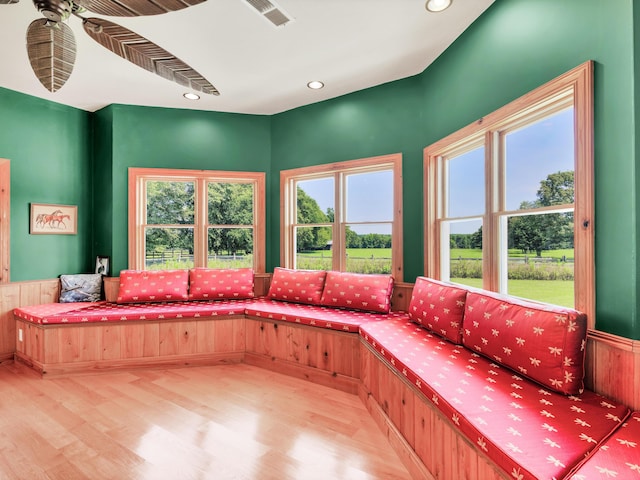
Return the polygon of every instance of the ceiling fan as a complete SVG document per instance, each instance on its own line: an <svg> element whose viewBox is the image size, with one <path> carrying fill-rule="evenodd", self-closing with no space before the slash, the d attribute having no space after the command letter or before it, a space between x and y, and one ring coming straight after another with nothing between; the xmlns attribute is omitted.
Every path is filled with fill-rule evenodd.
<svg viewBox="0 0 640 480"><path fill-rule="evenodd" d="M149 40L126 28L101 18L85 18L82 14L88 11L107 16L125 17L155 15L179 10L202 3L207 0L33 0L35 6L46 18L32 21L27 30L27 52L34 73L43 86L52 92L56 92L66 83L72 72L76 55L76 45L73 31L64 21L72 15L82 19L85 32L98 43L114 53L138 66L169 80L196 91L213 95L219 95L219 91L204 77L184 62ZM20 0L0 0L0 4L14 4Z"/></svg>

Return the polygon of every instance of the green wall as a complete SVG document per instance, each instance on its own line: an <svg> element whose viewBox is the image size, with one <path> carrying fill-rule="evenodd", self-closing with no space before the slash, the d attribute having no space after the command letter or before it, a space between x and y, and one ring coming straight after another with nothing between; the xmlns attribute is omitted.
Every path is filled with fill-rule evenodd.
<svg viewBox="0 0 640 480"><path fill-rule="evenodd" d="M640 119L640 51L640 9L630 0L603 2L599 0L498 0L457 41L420 75L269 117L114 105L91 114L0 88L0 156L12 159L12 280L52 278L64 272L92 270L95 254L111 255L114 275L127 266L127 170L128 166L267 171L267 270L279 265L279 170L399 152L403 154L404 234L404 281L410 281L423 272L422 148L494 110L586 60L595 60L595 143L597 327L602 330L640 340L637 249L640 227L635 214L640 201L636 192L640 175L635 166L640 140L635 134L636 119ZM80 217L78 236L28 236L28 203L32 201L79 204Z"/></svg>
<svg viewBox="0 0 640 480"><path fill-rule="evenodd" d="M640 338L637 314L640 300L636 292L638 227L636 220L635 117L634 94L640 85L634 78L634 40L640 30L640 22L633 23L633 15L640 16L630 0L603 2L599 0L497 0L459 39L419 76L273 116L273 171L319 163L325 163L401 151L404 158L404 231L405 281L411 281L422 272L423 259L422 220L422 148L463 127L566 71L590 59L595 60L595 165L596 215L597 324L599 329L633 338ZM276 246L279 219L274 216L269 242ZM277 201L276 179L272 178L271 202ZM271 265L279 261L274 255Z"/></svg>
<svg viewBox="0 0 640 480"><path fill-rule="evenodd" d="M139 167L252 171L270 172L271 132L271 117L187 110L112 105L96 113L98 123L106 123L107 127L96 132L95 151L96 164L94 170L102 172L94 178L94 190L108 189L107 193L100 193L96 212L100 211L101 221L95 232L94 254L110 255L112 259L112 270L114 275L128 266L127 221L128 217L127 198L128 167ZM105 213L99 206L102 200L109 203Z"/></svg>
<svg viewBox="0 0 640 480"><path fill-rule="evenodd" d="M280 205L278 171L293 168L356 159L401 152L403 156L403 180L405 280L412 282L422 269L422 198L421 194L423 134L421 125L423 121L418 103L421 93L419 78L413 77L348 95L335 100L319 103L290 111L273 117L272 156L273 172L268 203ZM279 264L279 219L279 211L275 211L267 243L273 246L268 269Z"/></svg>
<svg viewBox="0 0 640 480"><path fill-rule="evenodd" d="M90 114L73 108L0 88L0 157L9 159L11 172L11 237L10 242L11 254L10 277L12 281L54 278L61 274L85 272L91 270L90 249L92 217L90 156L91 135ZM78 235L29 235L29 210L31 203L52 203L78 206Z"/></svg>

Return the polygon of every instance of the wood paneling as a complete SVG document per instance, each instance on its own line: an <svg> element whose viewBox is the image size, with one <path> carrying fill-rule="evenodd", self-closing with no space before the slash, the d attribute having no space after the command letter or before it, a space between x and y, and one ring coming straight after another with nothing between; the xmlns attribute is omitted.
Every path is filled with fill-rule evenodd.
<svg viewBox="0 0 640 480"><path fill-rule="evenodd" d="M423 395L396 372L363 342L361 342L361 360L362 380L360 397L376 422L389 439L392 446L414 478L437 479L506 480L511 477L478 452L475 448Z"/></svg>
<svg viewBox="0 0 640 480"><path fill-rule="evenodd" d="M16 324L13 315L13 309L18 307L46 303L56 302L59 296L59 280L55 279L51 280L22 282L17 282L0 285L0 361L12 358L16 348Z"/></svg>
<svg viewBox="0 0 640 480"><path fill-rule="evenodd" d="M246 362L273 370L284 371L291 375L307 379L353 393L357 393L357 386L360 375L359 339L358 334L261 319L246 318Z"/></svg>
<svg viewBox="0 0 640 480"><path fill-rule="evenodd" d="M161 323L139 322L105 324L101 323L46 325L36 325L19 319L15 321L18 331L13 338L18 338L22 329L23 341L16 340L17 357L44 375L65 374L65 373L146 366L171 365L206 364L210 360L216 363L223 361L237 362L242 360L245 348L244 318L211 317L188 321L180 320L166 320ZM205 337L211 337L206 341L198 341L198 331Z"/></svg>
<svg viewBox="0 0 640 480"><path fill-rule="evenodd" d="M413 283L399 282L395 282L392 294L391 301L391 306L394 311L402 311L406 312L408 311L414 284Z"/></svg>
<svg viewBox="0 0 640 480"><path fill-rule="evenodd" d="M585 383L587 388L625 404L634 410L640 410L640 342L597 331L590 331L588 335L585 371Z"/></svg>
<svg viewBox="0 0 640 480"><path fill-rule="evenodd" d="M103 287L105 299L110 302L116 302L119 288L119 277L103 277Z"/></svg>

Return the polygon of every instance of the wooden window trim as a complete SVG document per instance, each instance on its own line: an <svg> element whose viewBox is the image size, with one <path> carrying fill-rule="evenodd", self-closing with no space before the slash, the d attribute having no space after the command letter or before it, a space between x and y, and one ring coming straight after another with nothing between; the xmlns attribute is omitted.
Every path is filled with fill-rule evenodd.
<svg viewBox="0 0 640 480"><path fill-rule="evenodd" d="M330 174L357 173L358 169L364 171L381 169L385 166L393 171L393 200L394 204L392 225L392 267L391 272L395 281L399 282L403 281L403 258L402 167L402 153L380 156L286 170L280 171L280 216L281 220L280 237L280 264L285 267L290 268L294 265L295 250L293 240L294 209L288 207L295 204L295 189L290 188L294 180L309 179ZM341 221L340 217L342 209L335 208L336 214L333 229L340 228ZM338 244L334 244L334 248L342 249L340 243L344 237L342 233L336 236ZM335 193L336 197L335 205L337 205L340 185L336 183ZM334 264L334 270L342 270L341 265Z"/></svg>
<svg viewBox="0 0 640 480"><path fill-rule="evenodd" d="M254 199L254 216L255 220L254 237L254 270L258 273L264 273L266 269L266 217L265 196L266 174L262 172L245 172L202 170L191 170L130 167L129 171L128 188L128 242L129 258L128 265L130 269L144 269L144 254L143 250L144 238L142 231L145 215L145 205L138 195L144 190L140 187L146 180L207 182L207 180L224 181L241 181L255 184ZM206 220L204 216L206 201L206 195L198 195L197 199L200 203L197 209L196 228L194 235L194 263L198 266L205 265L207 244L203 245L203 233L198 234L196 230L205 228Z"/></svg>
<svg viewBox="0 0 640 480"><path fill-rule="evenodd" d="M503 216L499 203L501 197L490 179L497 176L504 178L504 172L494 172L498 166L493 163L495 150L504 148L496 132L509 128L516 128L519 121L531 121L533 115L547 116L565 98L571 98L574 109L575 156L574 247L574 300L575 308L587 314L589 328L595 329L594 191L593 160L593 61L588 61L515 100L501 108L424 149L425 220L424 224L425 252L424 273L429 276L439 279L440 271L439 261L440 243L437 225L440 205L438 195L440 184L438 162L442 156L464 146L470 139L485 135L486 202L483 233L487 231L489 235L497 230L498 213ZM483 255L483 267L486 274L483 283L484 288L498 290L497 266L498 244L491 237L486 244L490 246Z"/></svg>
<svg viewBox="0 0 640 480"><path fill-rule="evenodd" d="M10 161L6 159L0 159L0 284L10 282Z"/></svg>

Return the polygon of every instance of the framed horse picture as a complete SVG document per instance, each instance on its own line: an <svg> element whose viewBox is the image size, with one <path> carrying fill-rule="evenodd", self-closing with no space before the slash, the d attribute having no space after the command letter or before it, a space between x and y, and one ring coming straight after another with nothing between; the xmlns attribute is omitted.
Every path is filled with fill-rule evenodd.
<svg viewBox="0 0 640 480"><path fill-rule="evenodd" d="M77 206L50 204L41 204L31 203L30 216L30 234L68 234L72 235L77 234Z"/></svg>

